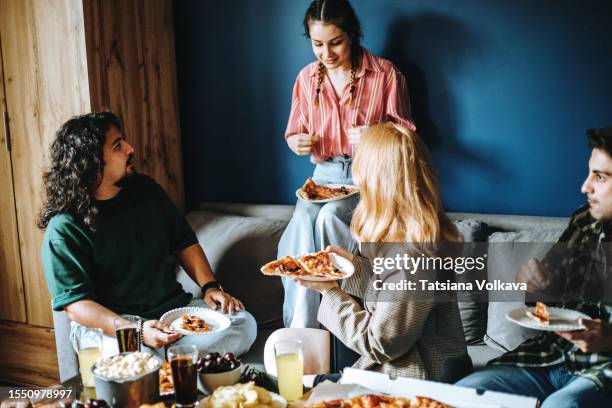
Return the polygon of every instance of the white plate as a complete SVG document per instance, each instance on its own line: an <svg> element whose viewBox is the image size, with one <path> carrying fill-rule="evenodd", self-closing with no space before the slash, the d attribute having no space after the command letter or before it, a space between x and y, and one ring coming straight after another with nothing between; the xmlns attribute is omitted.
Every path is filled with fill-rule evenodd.
<svg viewBox="0 0 612 408"><path fill-rule="evenodd" d="M336 268L345 273L345 275L341 278L313 277L315 276L302 276L298 278L307 281L331 281L345 279L353 275L355 271L354 266L349 260L335 253L331 252L329 254L332 262Z"/></svg>
<svg viewBox="0 0 612 408"><path fill-rule="evenodd" d="M569 309L553 307L547 307L549 314L550 325L541 324L529 317L526 313L528 311L533 312L535 308L525 306L507 313L505 318L521 326L532 329L544 331L569 331L582 330L585 328L577 322L579 318L590 319L589 316L581 312Z"/></svg>
<svg viewBox="0 0 612 408"><path fill-rule="evenodd" d="M184 307L171 310L165 313L160 319L160 321L169 325L172 330L187 335L207 335L219 332L228 328L231 324L230 319L221 313L210 309L199 307ZM182 316L185 314L192 315L200 317L208 324L212 326L212 330L208 332L204 332L200 333L196 332L191 332L181 328Z"/></svg>
<svg viewBox="0 0 612 408"><path fill-rule="evenodd" d="M330 281L346 279L347 278L354 274L355 271L354 266L351 261L335 253L331 252L329 254L332 262L336 268L345 273L343 277L339 278L329 277L299 276L285 275L280 275L291 278L294 277L307 281ZM264 272L262 266L260 270L264 275L269 276L280 276L278 275L271 275ZM299 256L295 259L298 259L302 256Z"/></svg>
<svg viewBox="0 0 612 408"><path fill-rule="evenodd" d="M280 408L286 408L287 406L287 402L285 398L280 395L270 391L268 391L273 401L275 401L279 403L280 404ZM210 396L208 396L201 400L198 404L198 408L215 408L211 406L209 402Z"/></svg>
<svg viewBox="0 0 612 408"><path fill-rule="evenodd" d="M348 184L321 184L323 185L332 188L346 187L354 190L353 192L343 196L326 199L314 200L307 200L303 198L299 194L302 188L300 187L295 193L297 198L303 201L313 203L326 203L328 202L342 200L352 196L359 193L356 186Z"/></svg>

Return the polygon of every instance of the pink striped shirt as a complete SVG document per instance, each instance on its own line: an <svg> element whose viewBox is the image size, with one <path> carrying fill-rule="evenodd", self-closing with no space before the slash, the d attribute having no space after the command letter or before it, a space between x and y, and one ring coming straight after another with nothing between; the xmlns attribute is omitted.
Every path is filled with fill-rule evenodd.
<svg viewBox="0 0 612 408"><path fill-rule="evenodd" d="M348 141L348 129L357 126L368 126L389 121L395 122L413 130L416 128L410 115L410 105L406 81L402 73L389 61L374 55L362 47L361 69L356 73L355 87L353 94L353 104L349 103L350 99L349 86L345 87L344 93L339 100L327 75L321 84L318 107L314 102L316 94L318 67L318 60L301 69L295 83L292 96L292 105L285 137L300 133L315 134L322 137L322 142L313 145L311 160L316 164L335 156L353 155L353 147Z"/></svg>

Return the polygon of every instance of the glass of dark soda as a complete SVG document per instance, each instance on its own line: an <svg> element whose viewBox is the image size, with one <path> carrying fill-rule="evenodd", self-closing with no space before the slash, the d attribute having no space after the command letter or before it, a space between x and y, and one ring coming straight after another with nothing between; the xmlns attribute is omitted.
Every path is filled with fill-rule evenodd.
<svg viewBox="0 0 612 408"><path fill-rule="evenodd" d="M140 341L141 319L139 316L129 315L121 315L120 317L114 320L115 332L119 349L119 353L140 351Z"/></svg>
<svg viewBox="0 0 612 408"><path fill-rule="evenodd" d="M175 400L177 407L190 407L194 406L197 400L197 375L196 364L198 357L198 351L196 347L192 345L178 345L169 348L167 354L171 369L174 384L175 394Z"/></svg>

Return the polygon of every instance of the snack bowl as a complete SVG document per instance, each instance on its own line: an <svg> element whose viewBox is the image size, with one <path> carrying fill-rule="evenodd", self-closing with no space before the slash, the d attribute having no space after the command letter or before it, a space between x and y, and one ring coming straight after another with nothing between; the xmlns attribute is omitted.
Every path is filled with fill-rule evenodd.
<svg viewBox="0 0 612 408"><path fill-rule="evenodd" d="M209 395L213 393L218 387L223 386L229 386L237 384L241 376L242 372L243 365L241 364L233 370L217 373L211 373L199 372L198 375L201 386Z"/></svg>
<svg viewBox="0 0 612 408"><path fill-rule="evenodd" d="M96 373L96 368L100 361L100 359L92 368L97 398L107 401L109 405L114 406L130 408L137 408L146 403L156 403L159 399L159 370L162 362L160 358L156 356L150 357L157 362L157 369L148 370L141 374L125 378L107 378ZM129 352L119 354L122 356L127 356L134 353Z"/></svg>

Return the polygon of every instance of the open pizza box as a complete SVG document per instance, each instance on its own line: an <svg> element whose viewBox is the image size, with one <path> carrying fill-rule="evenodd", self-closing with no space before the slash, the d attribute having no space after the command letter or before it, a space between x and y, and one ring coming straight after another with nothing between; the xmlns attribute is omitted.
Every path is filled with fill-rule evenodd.
<svg viewBox="0 0 612 408"><path fill-rule="evenodd" d="M327 382L320 384L314 389L309 402L314 402L312 398L320 400L331 397L342 398L356 396L358 388L365 389L390 395L410 398L414 396L422 396L434 399L457 408L535 408L539 406L537 399L528 397L489 391L478 390L436 382L398 377L392 380L388 375L352 368L345 368L339 385Z"/></svg>

